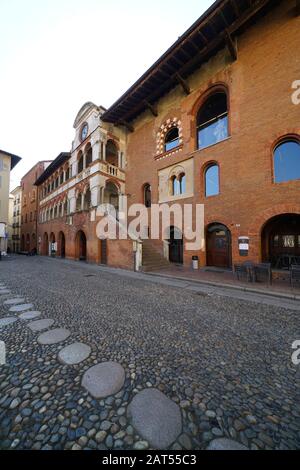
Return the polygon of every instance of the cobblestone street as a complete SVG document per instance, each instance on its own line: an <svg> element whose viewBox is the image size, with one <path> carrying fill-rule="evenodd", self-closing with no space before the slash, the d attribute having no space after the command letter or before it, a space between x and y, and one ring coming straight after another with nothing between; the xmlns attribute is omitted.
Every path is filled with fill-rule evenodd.
<svg viewBox="0 0 300 470"><path fill-rule="evenodd" d="M149 276L149 280L127 277L90 265L38 257L17 257L0 262L0 339L6 344L6 365L0 366L0 449L143 449L160 447L174 449L206 449L214 439L226 437L250 449L300 449L299 369L291 361L293 341L300 339L299 311L221 296L188 291L179 286L161 285ZM114 392L104 398L97 398L91 383L90 367L107 362L116 362L114 375L103 384ZM68 364L72 351L63 348L74 343L85 344L78 351L78 364ZM55 343L44 332L61 328L59 342ZM161 415L159 431L154 437L147 420L158 422ZM102 378L108 370L101 370Z"/></svg>

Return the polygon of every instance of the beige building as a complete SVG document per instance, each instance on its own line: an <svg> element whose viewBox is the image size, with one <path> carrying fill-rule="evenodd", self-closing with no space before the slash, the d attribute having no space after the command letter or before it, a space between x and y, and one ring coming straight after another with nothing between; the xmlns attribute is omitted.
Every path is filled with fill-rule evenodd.
<svg viewBox="0 0 300 470"><path fill-rule="evenodd" d="M9 214L9 197L10 175L11 170L14 168L21 159L21 158L17 156L7 152L0 150L0 248L1 252L6 252L7 248L7 234Z"/></svg>
<svg viewBox="0 0 300 470"><path fill-rule="evenodd" d="M12 248L13 230L13 223L14 203L14 197L10 192L9 196L8 213L7 236L7 251L8 253L12 252Z"/></svg>
<svg viewBox="0 0 300 470"><path fill-rule="evenodd" d="M17 186L11 193L13 197L13 201L12 222L12 239L10 245L9 245L12 252L16 253L21 250L20 242L21 238L21 208L22 194L22 190L21 186Z"/></svg>

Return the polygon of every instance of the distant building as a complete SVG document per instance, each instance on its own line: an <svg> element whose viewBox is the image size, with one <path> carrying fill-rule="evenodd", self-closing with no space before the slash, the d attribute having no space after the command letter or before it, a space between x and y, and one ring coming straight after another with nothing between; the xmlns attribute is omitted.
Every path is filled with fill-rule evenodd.
<svg viewBox="0 0 300 470"><path fill-rule="evenodd" d="M113 263L125 268L128 262L127 253L132 251L132 242L124 241L123 246L128 245L129 249L125 248L126 257L122 257L120 250L120 244L98 239L96 233L97 218L96 209L100 203L110 203L118 210L122 203L122 197L125 192L125 153L126 143L124 130L108 124L103 124L101 119L104 109L88 102L80 110L74 122L75 136L71 152L61 153L36 181L39 194L39 231L38 235L41 242L39 253L45 255L51 254L72 259L85 260L90 262Z"/></svg>
<svg viewBox="0 0 300 470"><path fill-rule="evenodd" d="M10 253L13 251L13 247L12 243L13 239L13 223L14 203L14 197L10 192L9 197L9 210L8 215L7 234L7 252L11 252Z"/></svg>
<svg viewBox="0 0 300 470"><path fill-rule="evenodd" d="M4 237L0 237L0 252L6 252L7 250L8 224L9 214L9 200L10 172L17 164L21 159L21 158L15 155L5 151L0 150L0 223L2 227L4 223Z"/></svg>
<svg viewBox="0 0 300 470"><path fill-rule="evenodd" d="M14 253L18 253L21 249L21 210L22 190L20 185L14 189L11 193L14 199L13 204L13 209L12 232L12 236L11 251Z"/></svg>
<svg viewBox="0 0 300 470"><path fill-rule="evenodd" d="M34 184L36 180L46 169L51 163L51 161L41 161L34 165L29 172L24 175L21 181L21 198L22 202L21 207L21 252L29 252L38 249L37 230L37 219L38 205L37 190Z"/></svg>

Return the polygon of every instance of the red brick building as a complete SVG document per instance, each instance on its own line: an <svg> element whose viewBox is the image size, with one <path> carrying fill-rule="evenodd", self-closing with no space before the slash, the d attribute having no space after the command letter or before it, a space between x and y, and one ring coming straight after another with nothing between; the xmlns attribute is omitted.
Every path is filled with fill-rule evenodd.
<svg viewBox="0 0 300 470"><path fill-rule="evenodd" d="M36 180L45 170L51 162L47 161L40 161L32 169L24 175L21 181L21 189L22 193L21 200L22 201L21 208L21 251L25 252L29 252L38 248L37 231L37 222L38 206L37 189L35 185Z"/></svg>
<svg viewBox="0 0 300 470"><path fill-rule="evenodd" d="M240 261L272 261L277 267L284 267L300 254L300 129L296 82L300 77L299 30L300 26L299 3L294 0L243 2L219 0L180 37L177 42L107 111L87 103L75 121L76 137L71 156L60 156L37 182L41 192L39 234L43 241L43 254L49 254L49 242L57 242L57 253L69 257L131 268L136 246L132 241L102 242L96 236L96 205L104 201L119 205L123 195L128 195L128 204L143 203L149 208L151 204L203 204L205 208L205 230L202 248L196 252L187 250L185 238L175 239L178 227L172 225L169 236L162 234L160 240L139 242L137 267L145 266L150 257L191 266L192 256L199 255L201 267L208 265L227 268ZM71 166L68 183L58 175ZM102 118L93 118L99 112Z"/></svg>
<svg viewBox="0 0 300 470"><path fill-rule="evenodd" d="M79 112L74 122L75 136L71 152L61 153L36 181L39 194L39 223L38 232L41 242L39 253L46 256L50 255L123 267L133 267L132 250L132 241L114 242L98 239L96 229L99 218L97 214L97 207L101 204L112 204L118 210L122 202L122 196L125 191L125 135L124 131L111 125L103 124L101 119L104 109L91 103L86 103Z"/></svg>
<svg viewBox="0 0 300 470"><path fill-rule="evenodd" d="M278 258L285 256L300 256L300 107L292 97L295 81L300 79L300 61L299 36L300 27L299 2L292 0L280 1L234 2L225 0L216 2L103 116L103 120L112 123L125 122L133 128L128 134L127 147L126 192L131 195L131 203L143 201L145 187L151 187L153 203L205 204L205 247L197 253L186 251L185 240L179 241L171 238L154 244L163 255L189 266L193 255L199 254L201 266L231 267L233 263L247 260L260 261L271 261L278 266L290 261ZM249 252L239 250L246 249L249 236Z"/></svg>

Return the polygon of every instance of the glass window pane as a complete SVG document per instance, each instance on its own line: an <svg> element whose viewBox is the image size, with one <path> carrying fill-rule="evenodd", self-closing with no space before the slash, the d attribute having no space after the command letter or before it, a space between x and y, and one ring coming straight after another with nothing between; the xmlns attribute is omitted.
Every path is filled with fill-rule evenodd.
<svg viewBox="0 0 300 470"><path fill-rule="evenodd" d="M172 128L167 134L165 140L165 151L169 151L179 146L180 141L179 140L179 133L178 128Z"/></svg>
<svg viewBox="0 0 300 470"><path fill-rule="evenodd" d="M218 165L213 165L206 170L205 177L205 193L206 197L217 195L219 194L219 169Z"/></svg>
<svg viewBox="0 0 300 470"><path fill-rule="evenodd" d="M179 183L178 179L174 179L173 182L173 194L176 195L180 195L180 181Z"/></svg>
<svg viewBox="0 0 300 470"><path fill-rule="evenodd" d="M180 193L183 194L187 193L186 192L186 176L184 175L182 175L180 179L180 183L181 189Z"/></svg>
<svg viewBox="0 0 300 470"><path fill-rule="evenodd" d="M199 129L198 134L198 148L201 149L225 140L228 136L228 115L210 123L206 126Z"/></svg>
<svg viewBox="0 0 300 470"><path fill-rule="evenodd" d="M300 179L300 144L295 141L290 141L283 143L277 147L274 153L274 159L275 181L276 183L286 182L291 180Z"/></svg>

